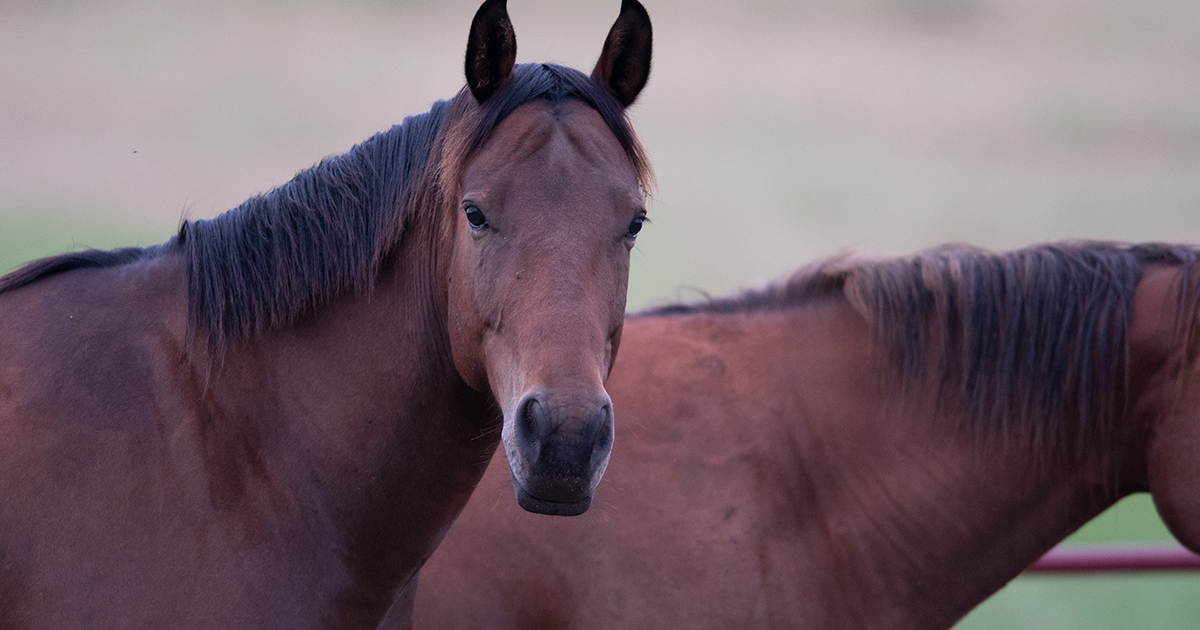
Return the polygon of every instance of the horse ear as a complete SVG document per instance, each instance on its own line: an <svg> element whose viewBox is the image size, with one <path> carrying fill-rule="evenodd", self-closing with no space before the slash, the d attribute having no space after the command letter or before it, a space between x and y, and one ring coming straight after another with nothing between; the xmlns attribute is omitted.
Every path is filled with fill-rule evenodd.
<svg viewBox="0 0 1200 630"><path fill-rule="evenodd" d="M591 75L592 79L603 86L625 107L630 106L644 87L649 77L651 61L652 37L651 23L647 11L637 0L622 0L621 11L607 37L600 57Z"/></svg>
<svg viewBox="0 0 1200 630"><path fill-rule="evenodd" d="M516 56L516 44L515 35L506 8L506 0L486 0L477 11L472 22L465 59L465 72L468 86L478 102L482 103L492 96L512 74Z"/></svg>

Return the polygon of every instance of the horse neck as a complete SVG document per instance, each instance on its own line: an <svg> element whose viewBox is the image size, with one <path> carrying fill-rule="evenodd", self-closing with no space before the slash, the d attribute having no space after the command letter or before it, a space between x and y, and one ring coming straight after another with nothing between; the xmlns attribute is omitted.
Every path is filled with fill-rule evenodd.
<svg viewBox="0 0 1200 630"><path fill-rule="evenodd" d="M1062 461L1048 460L1018 439L985 439L966 434L960 418L940 416L932 411L933 392L915 392L903 406L888 399L872 374L878 374L866 324L846 306L806 315L805 347L789 356L798 412L779 424L773 442L785 445L792 475L786 493L793 501L778 506L800 516L799 535L804 559L795 569L822 578L797 580L825 619L818 624L827 627L947 627L1014 577L1041 554L1115 500L1100 474L1086 475Z"/></svg>
<svg viewBox="0 0 1200 630"><path fill-rule="evenodd" d="M821 582L824 602L842 601L834 612L850 625L869 627L947 627L1022 571L1029 563L1110 504L1094 484L1061 470L1031 473L1039 464L1024 456L993 457L971 452L970 448L945 440L939 450L903 439L890 443L896 452L888 453L879 441L856 456L846 453L819 474L807 466L801 474L824 480L827 491L818 491L820 519L808 531L810 555L821 559L835 579Z"/></svg>
<svg viewBox="0 0 1200 630"><path fill-rule="evenodd" d="M437 544L479 480L500 436L499 421L488 396L469 389L460 379L451 361L445 315L444 288L438 284L437 229L414 227L368 296L348 293L330 301L292 327L270 331L235 348L222 358L209 386L208 409L221 411L206 443L222 446L225 468L243 471L239 480L227 484L230 506L305 520L313 535L344 550L340 569L354 576L353 590L378 599L349 603L382 615L396 587L409 581Z"/></svg>

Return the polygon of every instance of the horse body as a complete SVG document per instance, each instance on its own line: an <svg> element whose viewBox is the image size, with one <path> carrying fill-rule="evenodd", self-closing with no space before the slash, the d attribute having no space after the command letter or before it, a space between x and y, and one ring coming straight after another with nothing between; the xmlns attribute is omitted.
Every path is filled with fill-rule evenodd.
<svg viewBox="0 0 1200 630"><path fill-rule="evenodd" d="M891 354L886 339L907 343L907 334L881 336L878 320L892 318L904 332L906 308L866 308L863 293L902 294L914 285L886 282L862 289L864 272L803 274L771 294L631 317L623 330L627 346L607 385L625 434L592 513L568 521L523 515L493 498L505 479L491 471L422 573L415 613L418 628L936 628L949 626L1075 529L1129 492L1151 490L1176 535L1195 550L1200 544L1187 530L1200 521L1200 512L1168 493L1195 498L1200 479L1171 469L1162 485L1154 474L1159 453L1190 464L1200 426L1188 405L1194 385L1180 389L1181 323L1196 320L1194 270L1146 264L1135 292L1131 281L1097 317L1115 321L1126 312L1129 327L1103 332L1129 341L1114 348L1128 367L1114 370L1089 396L1117 395L1117 415L1108 439L1097 429L1073 429L1092 450L1076 454L1072 440L1056 443L1046 432L1079 404L1061 390L1056 413L989 427L965 416L957 395L971 375L970 354L957 364L941 348L964 346L952 337L925 335L924 374L907 383L894 377L908 353ZM1040 351L1007 364L1053 364L1054 329L1076 329L1090 318L1072 313L1075 295L1061 285L1042 294L1059 312L1042 333L1022 319ZM949 315L981 306L995 312L1032 311L974 277L981 290L971 308L938 310L920 325L937 330ZM927 265L912 274L925 283L911 303L948 299ZM1003 383L1015 400L1030 386L1021 377L1004 381L992 373L986 383ZM972 279L967 265L952 255L959 277ZM1084 277L1103 284L1111 281L1093 267ZM1114 357L1093 347L1088 360L1106 361ZM969 255L987 264L1012 258ZM1103 292L1092 290L1088 302L1105 303ZM1169 444L1159 435L1172 426ZM1009 274L1005 287L1020 284Z"/></svg>
<svg viewBox="0 0 1200 630"><path fill-rule="evenodd" d="M648 168L622 114L648 73L648 22L640 5L627 0L616 26L647 38L633 70L620 63L597 80L560 66L513 66L515 43L502 0L488 0L473 23L466 68L470 89L212 221L187 222L172 241L152 248L69 254L33 263L0 281L0 626L23 628L104 627L374 627L393 600L410 601L418 571L462 508L505 432L510 450L536 459L513 464L521 505L558 514L585 510L607 460L613 418L603 385L619 341L630 248L645 211L640 198ZM484 80L473 65L496 65ZM628 73L644 72L630 91Z"/></svg>

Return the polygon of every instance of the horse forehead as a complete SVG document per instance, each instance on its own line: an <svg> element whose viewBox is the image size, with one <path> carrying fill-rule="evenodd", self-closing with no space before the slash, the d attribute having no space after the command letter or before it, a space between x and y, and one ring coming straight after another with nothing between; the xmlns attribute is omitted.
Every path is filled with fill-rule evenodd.
<svg viewBox="0 0 1200 630"><path fill-rule="evenodd" d="M491 139L479 157L491 167L503 170L533 167L560 174L590 174L600 175L625 172L632 177L633 169L620 143L596 110L579 101L570 100L560 104L538 101L530 102L516 109L498 125Z"/></svg>

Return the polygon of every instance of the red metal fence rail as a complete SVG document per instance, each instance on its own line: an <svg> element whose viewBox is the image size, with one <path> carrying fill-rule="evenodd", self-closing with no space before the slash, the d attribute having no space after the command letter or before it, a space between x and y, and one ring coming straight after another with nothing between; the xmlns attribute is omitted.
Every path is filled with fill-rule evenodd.
<svg viewBox="0 0 1200 630"><path fill-rule="evenodd" d="M1167 571L1188 570L1200 570L1200 556L1176 543L1151 545L1119 546L1110 544L1100 545L1087 545L1079 544L1061 545L1051 550L1025 570L1034 573Z"/></svg>

